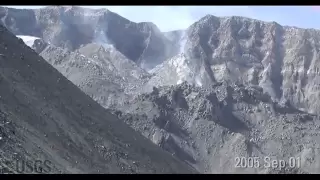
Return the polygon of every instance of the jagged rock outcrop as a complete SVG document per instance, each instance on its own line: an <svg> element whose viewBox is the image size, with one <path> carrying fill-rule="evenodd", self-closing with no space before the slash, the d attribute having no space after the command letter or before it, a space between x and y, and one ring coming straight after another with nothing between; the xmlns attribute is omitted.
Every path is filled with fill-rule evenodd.
<svg viewBox="0 0 320 180"><path fill-rule="evenodd" d="M149 69L159 64L167 57L174 57L167 61L173 61L184 67L180 68L175 66L162 68L157 67L157 71L153 70L150 72L157 72L160 78L156 77L147 85L148 89L158 85L159 79L169 79L172 71L189 68L191 72L184 72L184 77L192 77L187 80L195 84L206 85L221 81L238 82L259 85L276 100L283 101L289 101L293 106L311 113L318 113L320 108L319 101L318 81L319 71L318 63L319 49L319 31L312 29L303 29L291 27L284 27L274 22L266 22L240 17L225 17L221 18L208 15L192 25L186 30L162 33L152 23L133 23L112 12L103 9L95 10L76 7L49 7L35 10L21 10L6 8L0 8L0 17L2 23L17 35L30 35L41 38L45 41L57 46L64 47L74 50L91 42L105 43L109 41L118 51L144 68ZM169 84L175 84L186 78L173 78ZM181 60L180 55L174 56L181 52L185 54Z"/></svg>
<svg viewBox="0 0 320 180"><path fill-rule="evenodd" d="M10 8L0 7L0 23L7 27L10 31L17 35L27 35L42 38L45 42L49 42L53 45L67 49L72 51L79 48L82 45L95 42L102 43L112 43L116 49L132 61L136 62L143 67L149 69L160 63L173 54L174 50L172 42L165 37L154 24L149 22L135 23L128 20L122 17L117 14L105 9L93 9L77 7L52 6L47 8L18 10Z"/></svg>
<svg viewBox="0 0 320 180"><path fill-rule="evenodd" d="M195 171L156 146L147 139L135 131L93 100L74 85L35 52L24 44L22 40L17 38L0 24L0 171L6 173L36 173L40 171L29 171L20 164L21 169L17 169L18 160L28 160L35 164L37 160L49 160L51 169L42 166L42 173L167 173L195 173Z"/></svg>
<svg viewBox="0 0 320 180"><path fill-rule="evenodd" d="M273 101L269 95L263 92L262 88L255 86L229 85L225 82L216 84L208 90L183 83L179 85L156 88L150 93L143 94L113 110L115 115L122 119L135 129L161 147L192 166L202 173L306 173L316 173L319 166L319 161L315 159L309 161L309 157L315 157L319 152L319 137L320 117L302 112L286 104L281 105ZM256 156L259 160L259 167L247 168L237 167L237 157L247 159ZM296 158L296 164L290 168L289 164L282 168L276 167L268 167L269 160L264 161L268 156L272 160L284 160L288 163L290 158ZM297 162L300 157L300 163Z"/></svg>
<svg viewBox="0 0 320 180"><path fill-rule="evenodd" d="M302 109L311 113L319 113L319 99L320 95L318 90L319 84L319 59L320 31L313 29L304 29L292 27L282 26L274 22L265 22L242 17L217 17L208 15L192 25L186 30L187 40L184 46L184 55L180 55L168 60L150 72L156 73L154 80L158 83L158 79L170 79L171 74L166 72L173 72L178 75L179 69L188 69L183 71L183 77L189 78L173 78L169 84L178 84L180 79L185 79L190 82L196 84L205 85L223 81L234 82L238 82L247 85L259 85L276 100L281 101L288 101L297 108ZM151 82L150 86L154 85L157 86L157 83Z"/></svg>

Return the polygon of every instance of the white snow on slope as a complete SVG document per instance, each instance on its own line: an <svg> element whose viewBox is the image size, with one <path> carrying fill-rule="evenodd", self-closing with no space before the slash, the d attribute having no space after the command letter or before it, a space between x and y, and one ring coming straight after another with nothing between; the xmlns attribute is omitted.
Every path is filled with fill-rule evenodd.
<svg viewBox="0 0 320 180"><path fill-rule="evenodd" d="M33 45L35 40L37 39L41 39L38 37L31 36L17 35L17 37L22 39L27 46L32 47L32 45Z"/></svg>

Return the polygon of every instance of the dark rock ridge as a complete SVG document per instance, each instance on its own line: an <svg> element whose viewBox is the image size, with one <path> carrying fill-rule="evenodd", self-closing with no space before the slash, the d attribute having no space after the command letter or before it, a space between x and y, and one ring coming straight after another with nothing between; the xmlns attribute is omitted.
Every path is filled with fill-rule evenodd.
<svg viewBox="0 0 320 180"><path fill-rule="evenodd" d="M155 145L114 116L84 93L74 85L42 58L0 24L0 164L1 172L8 173L17 173L16 164L17 160L51 160L51 171L42 171L46 173L195 173L192 169ZM21 173L36 173L25 171Z"/></svg>
<svg viewBox="0 0 320 180"><path fill-rule="evenodd" d="M29 9L19 10L10 8L0 7L0 22L16 35L27 35L42 38L45 42L49 42L53 45L71 50L77 49L82 45L94 42L111 43L119 51L131 60L148 69L153 67L172 55L174 51L173 43L166 38L153 23L148 22L136 23L130 21L106 9L96 9L83 8L74 6L70 7L55 6L36 9Z"/></svg>

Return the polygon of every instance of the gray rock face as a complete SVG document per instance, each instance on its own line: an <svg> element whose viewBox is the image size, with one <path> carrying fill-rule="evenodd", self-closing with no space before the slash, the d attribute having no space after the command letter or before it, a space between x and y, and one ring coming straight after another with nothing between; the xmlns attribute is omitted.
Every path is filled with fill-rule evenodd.
<svg viewBox="0 0 320 180"><path fill-rule="evenodd" d="M112 12L105 9L98 9L98 10L76 7L57 7L53 6L39 9L18 10L10 8L0 7L0 15L1 23L16 35L28 35L42 38L44 41L49 42L53 45L71 50L77 49L82 45L95 42L102 43L109 43L113 44L115 48L131 60L148 69L153 67L163 61L167 58L172 56L173 50L172 42L165 37L154 24L149 22L137 23L132 22Z"/></svg>
<svg viewBox="0 0 320 180"><path fill-rule="evenodd" d="M270 23L241 17L232 17L220 18L208 15L192 25L186 30L187 38L184 48L184 55L180 55L168 60L151 71L157 75L154 78L156 83L160 79L169 79L173 75L172 81L165 81L170 84L177 84L180 79L185 79L187 81L195 84L204 85L225 81L232 82L238 82L247 85L259 85L277 101L288 101L297 108L302 109L311 113L319 113L319 72L318 61L319 57L320 31L312 29L303 29L291 27L284 27L274 22ZM181 78L174 78L179 74L178 69L188 69L183 71ZM158 85L151 81L151 85Z"/></svg>
<svg viewBox="0 0 320 180"><path fill-rule="evenodd" d="M74 85L42 58L6 29L0 25L0 135L0 164L1 172L10 173L36 173L28 171L19 172L16 168L16 160L27 160L35 162L37 160L49 160L51 165L51 171L46 173L194 173L195 171L156 146L148 140L111 114Z"/></svg>

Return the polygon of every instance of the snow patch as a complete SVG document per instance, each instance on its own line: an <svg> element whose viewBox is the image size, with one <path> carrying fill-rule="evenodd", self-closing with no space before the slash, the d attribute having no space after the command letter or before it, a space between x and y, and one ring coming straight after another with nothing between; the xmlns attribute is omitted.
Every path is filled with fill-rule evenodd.
<svg viewBox="0 0 320 180"><path fill-rule="evenodd" d="M35 40L37 39L41 39L38 37L31 36L17 35L17 37L22 39L27 46L32 47L32 45L33 45Z"/></svg>

